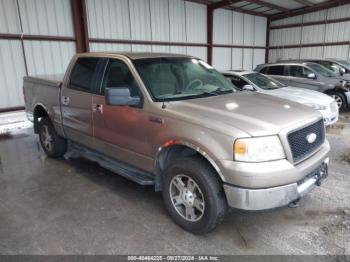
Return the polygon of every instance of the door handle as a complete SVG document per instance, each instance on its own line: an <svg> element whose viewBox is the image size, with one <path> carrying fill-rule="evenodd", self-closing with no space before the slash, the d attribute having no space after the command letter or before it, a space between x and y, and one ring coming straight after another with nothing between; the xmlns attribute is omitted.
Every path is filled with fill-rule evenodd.
<svg viewBox="0 0 350 262"><path fill-rule="evenodd" d="M69 105L69 97L63 96L62 97L62 104L65 105Z"/></svg>
<svg viewBox="0 0 350 262"><path fill-rule="evenodd" d="M93 112L97 112L101 114L103 113L103 105L101 104L93 104L92 107Z"/></svg>

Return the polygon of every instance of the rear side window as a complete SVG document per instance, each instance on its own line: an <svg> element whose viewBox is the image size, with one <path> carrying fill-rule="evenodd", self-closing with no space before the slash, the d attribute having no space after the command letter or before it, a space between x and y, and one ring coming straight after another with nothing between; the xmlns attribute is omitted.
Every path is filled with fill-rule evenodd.
<svg viewBox="0 0 350 262"><path fill-rule="evenodd" d="M70 88L73 89L80 90L78 91L92 92L92 85L94 74L96 70L98 62L99 62L99 58L95 58L81 57L76 62L73 69L72 70L70 80Z"/></svg>
<svg viewBox="0 0 350 262"><path fill-rule="evenodd" d="M266 70L265 74L272 75L284 75L284 66L271 66Z"/></svg>
<svg viewBox="0 0 350 262"><path fill-rule="evenodd" d="M308 74L312 73L311 71L304 67L300 66L290 66L289 68L289 72L290 76L302 78L307 78Z"/></svg>
<svg viewBox="0 0 350 262"><path fill-rule="evenodd" d="M260 72L260 73L265 74L267 74L267 71L269 67L265 67L261 69ZM258 71L259 71L259 70L258 69Z"/></svg>
<svg viewBox="0 0 350 262"><path fill-rule="evenodd" d="M106 72L103 79L101 89L99 94L104 95L105 89L108 88L129 88L132 97L133 96L140 96L139 88L137 83L134 77L126 64L122 61L114 59L111 59L108 64L106 70Z"/></svg>

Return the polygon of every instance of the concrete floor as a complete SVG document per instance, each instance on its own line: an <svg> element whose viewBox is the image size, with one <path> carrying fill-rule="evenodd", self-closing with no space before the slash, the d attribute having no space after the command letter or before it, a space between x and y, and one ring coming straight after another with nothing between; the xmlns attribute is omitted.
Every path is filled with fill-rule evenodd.
<svg viewBox="0 0 350 262"><path fill-rule="evenodd" d="M104 169L93 163L83 160L47 159L38 145L38 136L34 136L30 128L11 128L12 136L0 136L0 254L237 254L350 254L350 177L349 173L350 149L350 127L349 114L345 114L337 125L328 131L328 138L332 147L330 173L329 178L322 187L318 187L301 201L298 208L286 208L269 212L251 213L231 212L224 223L207 236L196 236L184 231L174 224L165 212L160 193L155 193L151 187L142 187Z"/></svg>

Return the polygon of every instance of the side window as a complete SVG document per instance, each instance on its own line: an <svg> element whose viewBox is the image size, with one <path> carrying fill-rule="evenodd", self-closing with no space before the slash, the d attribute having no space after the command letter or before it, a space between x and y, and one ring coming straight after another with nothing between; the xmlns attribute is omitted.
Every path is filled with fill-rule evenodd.
<svg viewBox="0 0 350 262"><path fill-rule="evenodd" d="M290 76L295 77L303 78L307 78L307 75L313 72L311 72L311 71L304 67L300 66L290 66L289 69Z"/></svg>
<svg viewBox="0 0 350 262"><path fill-rule="evenodd" d="M72 70L70 78L70 88L73 89L81 91L90 92L92 91L92 85L94 74L96 70L98 62L99 62L99 58L80 57L76 62L73 69Z"/></svg>
<svg viewBox="0 0 350 262"><path fill-rule="evenodd" d="M271 75L284 75L284 66L270 66L267 71L266 74Z"/></svg>
<svg viewBox="0 0 350 262"><path fill-rule="evenodd" d="M139 90L139 88L135 79L128 67L123 61L117 60L115 59L111 59L108 63L102 82L100 94L103 95L106 88L122 88L122 87L131 89L130 90L131 96L138 96L140 95Z"/></svg>
<svg viewBox="0 0 350 262"><path fill-rule="evenodd" d="M261 69L260 72L260 73L264 74L268 74L267 73L269 67L265 67Z"/></svg>
<svg viewBox="0 0 350 262"><path fill-rule="evenodd" d="M244 85L248 85L248 82L247 82L239 77L237 76L230 76L228 77L227 77L234 85L240 89L242 89Z"/></svg>

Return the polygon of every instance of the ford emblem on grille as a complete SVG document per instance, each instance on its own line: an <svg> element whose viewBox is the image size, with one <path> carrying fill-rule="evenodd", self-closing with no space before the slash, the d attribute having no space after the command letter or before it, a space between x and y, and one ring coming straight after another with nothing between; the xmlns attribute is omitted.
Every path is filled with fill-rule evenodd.
<svg viewBox="0 0 350 262"><path fill-rule="evenodd" d="M310 144L314 143L316 141L317 135L315 133L311 133L307 135L306 138L307 142Z"/></svg>

